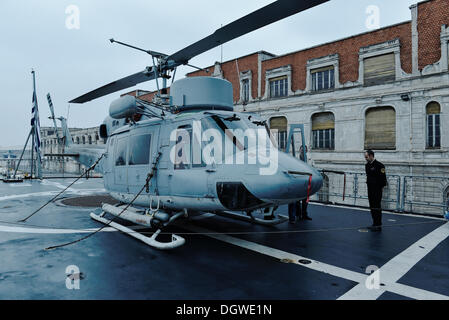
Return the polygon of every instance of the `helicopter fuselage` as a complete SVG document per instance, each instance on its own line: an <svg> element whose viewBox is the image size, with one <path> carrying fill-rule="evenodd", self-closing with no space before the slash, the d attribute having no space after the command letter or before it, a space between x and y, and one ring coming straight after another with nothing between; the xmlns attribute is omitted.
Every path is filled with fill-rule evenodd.
<svg viewBox="0 0 449 320"><path fill-rule="evenodd" d="M248 120L248 115L226 111L196 111L176 114L166 119L152 119L130 124L116 130L108 139L105 157L101 163L103 170L105 187L112 196L121 202L129 203L143 186L154 165L156 173L149 186L148 192L144 192L134 201L135 205L145 207L158 207L174 211L181 210L220 211L225 210L246 211L289 203L302 199L317 192L322 186L322 176L313 168L300 160L278 150L273 144L265 127ZM258 139L266 141L265 147L260 141L255 144L250 142ZM154 163L160 153L159 163Z"/></svg>
<svg viewBox="0 0 449 320"><path fill-rule="evenodd" d="M306 198L317 192L323 184L322 177L318 171L304 162L279 150L266 123L255 114L233 112L232 85L225 80L208 77L198 77L179 80L171 85L170 107L162 108L152 105L137 105L138 99L126 95L111 104L110 115L104 123L107 140L106 149L94 149L73 145L65 120L61 119L67 143L66 152L79 154L78 161L89 167L103 154L97 169L103 172L105 188L117 200L143 207L156 208L172 211L188 210L205 211L251 211L261 208L272 208ZM152 176L149 184L141 194L133 201L146 182L150 172ZM135 112L142 114L140 121L133 121Z"/></svg>

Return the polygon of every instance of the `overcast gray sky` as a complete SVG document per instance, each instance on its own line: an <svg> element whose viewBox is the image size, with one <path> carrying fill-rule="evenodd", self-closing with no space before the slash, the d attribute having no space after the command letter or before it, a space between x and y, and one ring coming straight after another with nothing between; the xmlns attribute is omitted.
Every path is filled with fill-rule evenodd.
<svg viewBox="0 0 449 320"><path fill-rule="evenodd" d="M108 39L112 38L144 48L171 54L213 33L216 29L268 4L274 0L229 0L225 1L205 0L166 0L162 1L140 0L116 1L99 0L0 0L0 147L23 145L29 131L31 112L32 82L31 69L36 71L41 126L51 126L46 94L51 93L57 115L67 115L69 100L100 86L141 70L152 63L149 55L109 43ZM379 7L380 28L411 19L409 6L418 0L332 0L320 6L280 21L225 44L223 50L223 61L261 50L277 54L283 54L368 31L366 22L370 15L365 11L372 5ZM99 125L107 115L110 102L120 95L116 93L83 105L70 105L69 127L93 127ZM206 67L221 59L221 48L215 48L191 60L190 64ZM71 5L75 5L79 10L80 29L67 29L67 20L73 16L65 10ZM194 69L182 67L177 71L177 80ZM155 83L143 83L138 88L153 91Z"/></svg>

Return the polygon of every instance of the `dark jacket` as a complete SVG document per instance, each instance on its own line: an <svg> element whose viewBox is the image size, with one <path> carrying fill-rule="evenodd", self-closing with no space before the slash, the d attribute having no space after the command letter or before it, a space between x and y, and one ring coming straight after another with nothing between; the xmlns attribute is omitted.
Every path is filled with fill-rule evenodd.
<svg viewBox="0 0 449 320"><path fill-rule="evenodd" d="M371 186L379 187L381 188L386 186L387 184L386 174L385 167L382 163L376 160L375 160L371 163L367 162L365 166L366 173L367 177L367 184Z"/></svg>

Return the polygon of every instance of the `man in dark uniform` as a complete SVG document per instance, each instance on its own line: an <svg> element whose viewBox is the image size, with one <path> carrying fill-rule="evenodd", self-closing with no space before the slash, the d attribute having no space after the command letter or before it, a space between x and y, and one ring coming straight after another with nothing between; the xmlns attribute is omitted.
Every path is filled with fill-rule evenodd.
<svg viewBox="0 0 449 320"><path fill-rule="evenodd" d="M305 200L299 201L296 204L296 217L301 220L311 220L313 219L308 216L307 207L308 209L308 204L307 199L303 199ZM302 145L300 148L300 160L304 162L305 162L306 157L305 156L308 151L307 146L305 146L305 153Z"/></svg>
<svg viewBox="0 0 449 320"><path fill-rule="evenodd" d="M365 167L367 178L368 195L370 208L373 221L373 226L368 228L373 231L380 231L382 223L382 211L381 204L383 188L387 185L385 166L380 162L375 159L373 150L367 150L365 153L365 158L367 162Z"/></svg>
<svg viewBox="0 0 449 320"><path fill-rule="evenodd" d="M305 200L300 200L294 203L289 204L288 207L289 216L289 220L291 224L295 224L296 220L296 218L300 220L311 220L313 219L308 216L307 207L308 209L308 204L307 199L303 199ZM301 161L305 161L305 155L307 151L307 145L304 153L304 149L302 145L299 152Z"/></svg>

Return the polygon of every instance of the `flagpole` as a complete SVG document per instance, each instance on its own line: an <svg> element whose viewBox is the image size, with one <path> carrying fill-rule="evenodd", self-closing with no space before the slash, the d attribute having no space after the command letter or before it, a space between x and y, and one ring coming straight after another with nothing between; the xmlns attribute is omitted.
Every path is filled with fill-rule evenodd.
<svg viewBox="0 0 449 320"><path fill-rule="evenodd" d="M35 162L34 159L34 154L35 142L35 138L34 127L32 127L32 140L31 157L31 179L33 179L34 167Z"/></svg>
<svg viewBox="0 0 449 320"><path fill-rule="evenodd" d="M35 163L34 158L35 138L35 123L33 120L32 129L32 139L31 158L31 179L33 179L34 167ZM35 108L35 72L32 68L31 74L32 72L33 82L33 108ZM33 111L32 115L34 120L35 113Z"/></svg>
<svg viewBox="0 0 449 320"><path fill-rule="evenodd" d="M36 175L38 179L42 179L41 157L39 144L36 145L36 143L39 138L39 133L38 131L40 127L39 124L38 105L37 100L36 85L35 76L35 72L36 71L32 70L33 80L33 97L34 103L33 107L35 108L34 112L33 133L33 146L32 151L33 151L32 155L33 167L34 165L34 149L36 146Z"/></svg>

